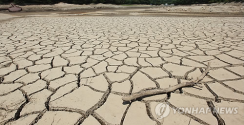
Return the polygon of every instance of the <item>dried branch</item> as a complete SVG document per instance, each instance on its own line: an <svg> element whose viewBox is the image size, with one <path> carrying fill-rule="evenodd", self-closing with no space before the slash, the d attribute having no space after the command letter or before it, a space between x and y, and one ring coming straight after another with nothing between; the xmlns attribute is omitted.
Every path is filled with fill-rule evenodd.
<svg viewBox="0 0 244 125"><path fill-rule="evenodd" d="M172 86L168 88L163 89L163 88L156 89L143 91L143 90L136 93L130 94L132 95L122 97L122 100L125 101L131 101L135 100L139 98L146 97L154 95L162 94L166 94L170 95L170 93L178 89L184 88L185 87L189 87L198 86L199 82L206 76L210 69L210 63L208 63L208 65L205 71L198 77L194 80L192 80L189 82L181 83L174 86Z"/></svg>

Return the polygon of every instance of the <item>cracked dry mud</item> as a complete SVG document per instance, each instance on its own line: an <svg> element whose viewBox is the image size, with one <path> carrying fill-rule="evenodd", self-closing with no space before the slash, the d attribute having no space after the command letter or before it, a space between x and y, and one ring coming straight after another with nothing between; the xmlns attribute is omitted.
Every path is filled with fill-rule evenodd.
<svg viewBox="0 0 244 125"><path fill-rule="evenodd" d="M217 120L211 112L207 114L171 114L163 119L157 119L154 109L159 102L167 103L171 110L183 107L208 107L207 101L213 101L214 107L238 107L238 114L219 114L225 123L239 125L244 123L244 99L244 53L243 49L244 43L244 18L222 18L211 17L207 18L171 17L32 17L14 19L8 22L0 22L0 124L16 124L20 125L37 124L56 124L60 125L77 124L91 125L100 124L148 125L161 124L169 125L174 124L189 125L206 124L217 125ZM176 91L171 94L171 98L167 99L166 95L158 95L144 98L127 104L122 102L122 97L139 91L143 89L166 88L199 76L206 66L211 61L211 69L208 75L201 81L203 85L203 89L189 88L183 88L183 93Z"/></svg>

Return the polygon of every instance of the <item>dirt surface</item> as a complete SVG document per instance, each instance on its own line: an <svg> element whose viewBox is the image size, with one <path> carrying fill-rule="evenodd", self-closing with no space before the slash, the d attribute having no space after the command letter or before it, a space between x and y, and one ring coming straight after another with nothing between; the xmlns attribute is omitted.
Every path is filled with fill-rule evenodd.
<svg viewBox="0 0 244 125"><path fill-rule="evenodd" d="M220 119L228 125L244 125L244 108L244 53L243 49L244 43L244 19L238 15L216 17L211 14L205 15L201 13L197 16L193 16L186 13L171 13L167 16L162 14L163 8L133 8L125 9L117 8L60 11L24 12L7 14L1 12L0 31L0 125L23 125L27 124L50 125L72 125L76 124L89 125L162 125L203 125L216 125ZM209 62L211 69L201 82L201 86L180 89L170 93L170 98L165 94L146 97L128 102L123 102L122 97L141 91L156 89L163 89L196 79L205 69ZM213 106L217 109L214 113L210 110ZM193 110L181 110L186 107Z"/></svg>

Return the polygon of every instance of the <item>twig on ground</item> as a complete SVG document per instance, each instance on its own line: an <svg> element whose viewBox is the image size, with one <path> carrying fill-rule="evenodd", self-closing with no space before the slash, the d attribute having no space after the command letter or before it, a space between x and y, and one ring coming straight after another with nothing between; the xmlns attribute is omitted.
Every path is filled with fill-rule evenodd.
<svg viewBox="0 0 244 125"><path fill-rule="evenodd" d="M174 90L180 89L185 87L189 87L198 86L199 82L206 76L210 69L210 63L208 63L208 65L205 71L198 77L194 80L192 80L189 82L182 83L172 86L168 88L163 88L148 90L142 90L136 93L130 94L132 95L122 97L122 100L125 101L132 101L137 99L140 98L156 95L161 94L168 94L166 95L170 96L170 93L176 91Z"/></svg>

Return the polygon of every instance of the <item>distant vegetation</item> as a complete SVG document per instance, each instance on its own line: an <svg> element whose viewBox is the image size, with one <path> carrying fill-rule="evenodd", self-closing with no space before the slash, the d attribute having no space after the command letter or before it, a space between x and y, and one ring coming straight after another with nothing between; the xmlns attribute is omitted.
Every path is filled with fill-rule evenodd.
<svg viewBox="0 0 244 125"><path fill-rule="evenodd" d="M12 2L18 4L53 4L61 2L69 3L74 4L85 4L96 3L113 4L150 4L155 5L166 4L184 5L191 4L206 4L211 3L226 2L224 3L231 2L244 2L244 0L0 0L0 4L8 4Z"/></svg>

